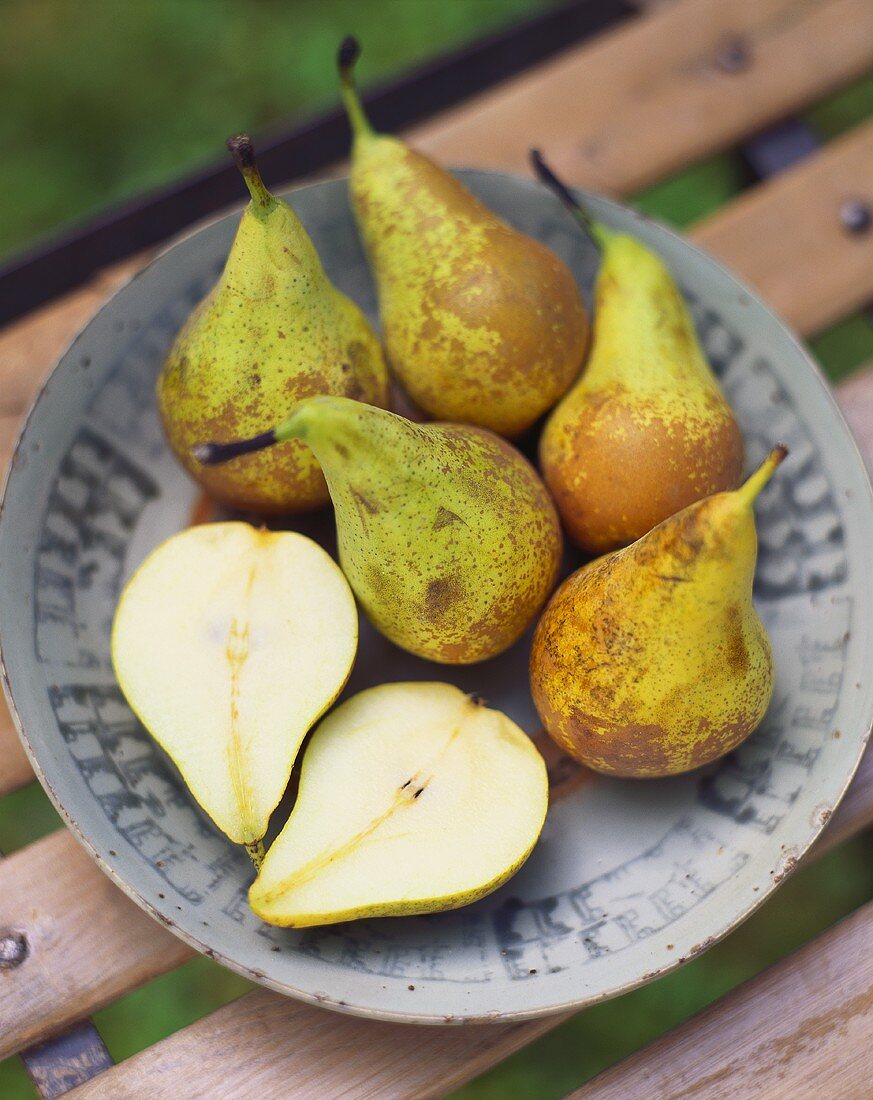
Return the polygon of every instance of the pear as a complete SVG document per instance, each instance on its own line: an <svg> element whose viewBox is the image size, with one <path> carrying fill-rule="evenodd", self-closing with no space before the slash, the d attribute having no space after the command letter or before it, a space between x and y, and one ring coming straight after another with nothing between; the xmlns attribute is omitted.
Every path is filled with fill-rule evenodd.
<svg viewBox="0 0 873 1100"><path fill-rule="evenodd" d="M779 445L741 488L712 495L669 518L634 544L583 566L561 585L544 611L535 632L530 664L532 695L548 733L565 752L592 769L622 777L673 776L708 763L737 747L761 722L772 694L774 673L769 641L751 600L757 544L752 502L787 452Z"/></svg>
<svg viewBox="0 0 873 1100"><path fill-rule="evenodd" d="M267 923L292 927L322 925L358 918L434 912L460 907L493 892L523 865L539 837L547 811L548 791L545 763L528 736L501 712L487 709L452 685L439 683L394 683L365 690L339 706L317 728L304 754L298 796L292 815L268 853L248 896L253 911Z"/></svg>
<svg viewBox="0 0 873 1100"><path fill-rule="evenodd" d="M322 396L302 400L287 419L273 431L246 441L202 445L196 449L199 462L222 462L289 438L305 441L321 463L335 508L341 566L371 622L394 643L418 655L442 663L465 664L488 658L504 650L520 636L553 589L561 554L560 524L544 485L524 457L498 436L473 426L444 424L416 424L400 416L345 398Z"/></svg>
<svg viewBox="0 0 873 1100"><path fill-rule="evenodd" d="M271 195L261 180L250 139L244 135L227 142L251 194L220 280L206 298L196 307L176 339L157 382L157 400L166 435L178 458L211 495L228 506L265 514L298 512L323 505L329 499L322 475L310 451L294 441L265 454L254 455L222 470L204 468L191 457L193 443L216 434L254 434L284 417L298 399L317 393L336 393L388 406L388 376L380 343L360 309L329 282L310 238L289 205Z"/></svg>
<svg viewBox="0 0 873 1100"><path fill-rule="evenodd" d="M259 531L244 523L217 523L190 528L163 542L142 564L125 587L116 610L111 639L112 660L121 689L141 721L175 763L196 800L225 834L257 858L270 815L282 796L303 737L341 691L350 673L357 646L357 612L351 589L333 559L313 541L297 533Z"/></svg>
<svg viewBox="0 0 873 1100"><path fill-rule="evenodd" d="M339 54L342 93L353 132L350 184L355 214L377 284L383 333L390 365L413 400L432 418L477 424L513 439L526 430L563 395L580 371L588 336L587 316L574 279L566 265L545 246L507 225L479 201L453 176L393 137L374 133L366 119L351 76L360 49L355 39L345 39Z"/></svg>
<svg viewBox="0 0 873 1100"><path fill-rule="evenodd" d="M630 543L685 506L712 493L736 487L743 471L743 443L740 430L703 353L686 305L667 267L652 251L631 235L614 231L590 218L534 151L532 160L539 175L568 205L602 251L596 287L594 325L590 357L580 379L549 417L540 441L540 466L570 536L586 551L599 554Z"/></svg>

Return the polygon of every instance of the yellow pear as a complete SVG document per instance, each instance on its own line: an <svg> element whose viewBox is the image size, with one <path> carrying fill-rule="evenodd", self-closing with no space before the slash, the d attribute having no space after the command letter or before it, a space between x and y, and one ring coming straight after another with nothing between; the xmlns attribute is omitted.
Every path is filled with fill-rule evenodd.
<svg viewBox="0 0 873 1100"><path fill-rule="evenodd" d="M372 688L346 701L320 724L304 753L298 797L291 817L269 851L248 896L252 908L263 920L281 926L304 927L361 918L434 912L462 907L492 892L518 870L533 849L544 823L548 799L547 768L531 740L504 714L484 707L452 685L437 683L395 683Z"/></svg>
<svg viewBox="0 0 873 1100"><path fill-rule="evenodd" d="M413 400L432 418L476 424L512 438L526 430L562 396L579 372L588 336L587 316L574 279L566 265L545 246L510 227L473 196L456 178L395 138L374 133L364 115L353 83L352 70L360 49L353 38L342 44L339 59L343 95L353 132L350 185L354 209L377 284L384 339L390 365Z"/></svg>
<svg viewBox="0 0 873 1100"><path fill-rule="evenodd" d="M545 609L535 633L530 662L531 686L538 712L549 734L563 750L592 769L619 776L650 777L681 773L713 761L736 747L757 728L765 713L773 690L773 667L770 644L751 600L757 548L752 502L787 452L779 445L741 488L715 494L682 510L630 546L587 564L564 582Z"/></svg>
<svg viewBox="0 0 873 1100"><path fill-rule="evenodd" d="M335 509L341 566L371 622L397 645L427 659L452 664L472 663L498 654L520 637L553 589L563 546L559 522L547 490L527 460L503 438L469 425L421 424L346 398L324 396L305 399L280 426L251 440L198 446L197 459L206 464L226 462L288 439L304 440L322 465Z"/></svg>
<svg viewBox="0 0 873 1100"><path fill-rule="evenodd" d="M206 298L197 306L176 339L156 384L158 404L167 437L178 458L211 495L226 505L265 514L298 512L325 504L329 496L318 464L306 446L292 441L268 453L253 455L227 469L206 469L194 459L191 448L197 441L218 434L254 434L283 418L300 398L319 393L340 394L384 406L388 405L388 376L380 343L360 309L329 282L313 244L292 208L266 190L257 168L251 140L245 134L227 142L251 194L220 280Z"/></svg>
<svg viewBox="0 0 873 1100"><path fill-rule="evenodd" d="M571 209L602 251L596 286L594 323L590 356L579 380L549 416L540 443L541 468L569 534L586 552L601 553L630 543L685 506L712 493L736 487L742 473L743 445L741 433L700 346L689 311L669 270L656 254L631 235L614 231L590 218L534 151L533 161L539 175Z"/></svg>
<svg viewBox="0 0 873 1100"><path fill-rule="evenodd" d="M217 523L189 528L162 543L142 564L125 587L116 610L111 639L112 660L121 690L141 721L174 762L197 801L222 831L257 857L270 815L283 795L303 736L341 691L349 675L357 647L357 611L351 590L333 559L313 541L297 533L260 531L242 523Z"/></svg>

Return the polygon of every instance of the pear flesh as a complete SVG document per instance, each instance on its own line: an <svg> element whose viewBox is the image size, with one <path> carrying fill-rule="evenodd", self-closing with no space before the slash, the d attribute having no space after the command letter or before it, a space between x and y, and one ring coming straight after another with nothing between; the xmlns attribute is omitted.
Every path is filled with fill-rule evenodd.
<svg viewBox="0 0 873 1100"><path fill-rule="evenodd" d="M590 357L578 381L550 415L540 441L541 469L569 534L580 547L591 553L602 553L627 545L682 508L713 493L736 487L742 475L744 447L739 427L700 346L688 308L668 268L654 252L630 235L615 232L589 218L569 192L534 153L536 170L582 221L602 252L595 292L594 324Z"/></svg>
<svg viewBox="0 0 873 1100"><path fill-rule="evenodd" d="M580 371L588 336L588 318L574 278L567 266L547 247L504 223L449 173L393 137L374 133L361 110L350 72L358 51L355 41L347 39L340 56L343 94L354 133L350 177L351 197L360 232L376 280L385 345L391 367L410 396L431 418L477 424L513 439L526 430L565 393Z"/></svg>
<svg viewBox="0 0 873 1100"><path fill-rule="evenodd" d="M216 286L195 309L174 342L157 383L157 400L167 439L183 464L214 498L229 506L265 514L301 512L327 503L328 493L318 464L306 446L292 441L267 453L251 455L227 469L206 468L193 459L191 448L197 441L219 434L253 435L283 418L299 399L317 393L341 394L384 406L388 405L388 375L379 341L360 309L330 283L308 234L289 204L270 195L260 179L247 138L230 140L253 198L244 212L223 273Z"/></svg>
<svg viewBox="0 0 873 1100"><path fill-rule="evenodd" d="M293 928L328 924L358 918L434 912L463 906L493 891L519 869L534 847L546 816L548 793L545 763L527 735L502 713L485 708L453 686L439 683L396 683L369 689L348 700L321 722L304 754L298 798L288 823L270 849L248 896L252 910L266 922Z"/></svg>
<svg viewBox="0 0 873 1100"><path fill-rule="evenodd" d="M548 733L565 752L594 770L624 777L657 777L681 773L712 762L738 746L761 722L772 695L774 676L771 646L751 599L757 547L752 501L786 453L780 446L739 490L715 494L684 509L629 547L599 559L578 570L557 590L540 619L534 638L530 663L532 696Z"/></svg>
<svg viewBox="0 0 873 1100"><path fill-rule="evenodd" d="M254 847L266 831L269 818L284 793L299 746L308 730L339 694L350 673L357 646L357 609L347 582L330 556L311 540L297 533L259 531L244 523L219 523L190 528L168 539L147 558L125 587L117 607L112 634L112 659L119 684L133 710L177 766L194 797L221 830L237 843Z"/></svg>
<svg viewBox="0 0 873 1100"><path fill-rule="evenodd" d="M272 434L272 440L301 439L309 445L324 470L336 514L340 559L343 570L371 622L397 645L429 660L451 664L471 663L497 655L520 637L553 589L563 548L558 518L544 485L525 458L497 435L468 425L416 424L397 415L343 398L323 396L305 399ZM197 449L201 462L218 462L265 444L263 437L239 443L207 444Z"/></svg>

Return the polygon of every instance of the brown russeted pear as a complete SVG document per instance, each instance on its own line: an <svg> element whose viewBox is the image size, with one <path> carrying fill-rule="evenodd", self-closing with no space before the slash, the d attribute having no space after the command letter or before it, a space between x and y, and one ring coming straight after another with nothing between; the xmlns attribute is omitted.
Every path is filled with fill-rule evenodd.
<svg viewBox="0 0 873 1100"><path fill-rule="evenodd" d="M587 552L600 553L628 544L683 507L714 492L735 487L742 473L743 442L739 427L700 346L688 308L668 268L654 252L631 235L613 230L588 216L572 193L553 175L535 151L532 158L538 175L568 206L600 249L601 261L597 278L591 354L579 380L551 413L540 440L541 468L570 536Z"/></svg>

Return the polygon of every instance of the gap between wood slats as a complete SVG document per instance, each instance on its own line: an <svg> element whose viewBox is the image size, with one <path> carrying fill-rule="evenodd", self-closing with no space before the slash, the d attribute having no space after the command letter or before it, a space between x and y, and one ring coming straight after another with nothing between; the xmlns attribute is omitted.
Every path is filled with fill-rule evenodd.
<svg viewBox="0 0 873 1100"><path fill-rule="evenodd" d="M593 43L576 47L410 131L412 141L443 162L526 172L529 146L538 145L571 183L612 194L629 194L742 139L864 74L873 63L873 5L864 0L680 0L648 16L605 34Z"/></svg>

